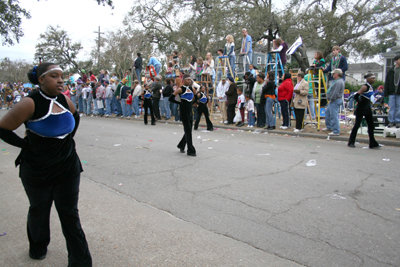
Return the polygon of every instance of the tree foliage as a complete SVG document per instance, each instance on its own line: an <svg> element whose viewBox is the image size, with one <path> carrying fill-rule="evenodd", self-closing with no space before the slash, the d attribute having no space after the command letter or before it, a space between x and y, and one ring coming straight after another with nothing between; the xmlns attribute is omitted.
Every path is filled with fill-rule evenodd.
<svg viewBox="0 0 400 267"><path fill-rule="evenodd" d="M2 45L13 45L15 41L18 43L20 38L24 35L21 26L22 18L24 17L28 19L31 17L30 13L24 9L19 6L18 0L0 0L0 33L2 41Z"/></svg>
<svg viewBox="0 0 400 267"><path fill-rule="evenodd" d="M206 52L211 51L215 53L215 49L223 47L226 35L231 34L235 37L236 49L240 49L241 29L246 27L254 42L262 41L267 47L272 40L278 36L291 44L301 35L303 39L303 44L293 56L303 70L309 66L306 54L307 47L322 51L325 56L329 55L334 45L342 46L344 55L356 54L363 58L372 57L394 45L398 37L394 29L399 25L400 13L399 1L365 0L291 0L284 10L280 10L272 5L271 0L193 0L140 0L135 3L131 11L124 20L125 25L142 29L150 38L150 42L157 45L160 52L167 54L176 49L187 55L193 54L204 56Z"/></svg>
<svg viewBox="0 0 400 267"><path fill-rule="evenodd" d="M288 8L282 14L284 20L280 20L280 34L286 41L293 42L300 34L303 38L304 46L322 51L325 57L331 53L333 46L337 45L344 48L344 53L358 54L363 58L373 57L384 49L394 44L395 40L398 38L393 28L399 25L400 13L399 1L367 0L292 0ZM300 63L303 59L298 54Z"/></svg>
<svg viewBox="0 0 400 267"><path fill-rule="evenodd" d="M65 30L61 30L59 26L48 26L47 30L44 34L40 34L39 42L36 46L35 60L39 61L39 57L41 57L43 61L52 62L56 63L65 68L66 68L72 65L78 69L79 67L77 60L78 53L82 50L82 46L80 42L73 43Z"/></svg>
<svg viewBox="0 0 400 267"><path fill-rule="evenodd" d="M193 54L199 56L211 51L215 53L217 49L223 47L226 35L238 33L238 24L233 20L228 20L228 16L221 13L228 8L236 9L234 1L220 0L164 0L160 1L156 0L142 0L137 2L124 20L125 25L132 27L140 26L149 38L151 44L155 44L160 52L169 54L174 50L179 50L185 57Z"/></svg>
<svg viewBox="0 0 400 267"><path fill-rule="evenodd" d="M27 75L28 71L32 68L32 64L29 63L23 60L18 60L12 61L8 58L3 58L0 62L0 81L5 82L16 82L20 81L24 83L29 82Z"/></svg>
<svg viewBox="0 0 400 267"><path fill-rule="evenodd" d="M128 28L124 29L118 29L114 31L110 31L106 32L105 36L101 38L100 47L100 62L95 67L108 70L109 71L117 73L119 77L123 76L124 72L132 67L137 53L139 52L143 54L143 56L148 55L152 52L152 47L150 44L149 38L145 35L143 31L135 30ZM96 46L92 48L91 57L93 60L98 58L98 40L96 40Z"/></svg>

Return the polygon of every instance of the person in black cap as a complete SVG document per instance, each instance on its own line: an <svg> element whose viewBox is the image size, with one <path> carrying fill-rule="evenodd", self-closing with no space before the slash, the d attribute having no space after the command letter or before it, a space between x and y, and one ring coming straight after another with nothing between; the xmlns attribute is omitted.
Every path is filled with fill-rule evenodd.
<svg viewBox="0 0 400 267"><path fill-rule="evenodd" d="M196 89L191 87L192 80L189 74L185 74L183 77L183 85L181 88L177 88L171 96L170 96L169 100L174 103L178 103L180 106L180 116L184 129L184 134L182 138L177 147L179 148L181 153L185 153L185 146L187 145L188 149L187 150L187 156L196 156L196 151L193 145L192 140L192 133L193 121L192 106L195 96L197 93Z"/></svg>

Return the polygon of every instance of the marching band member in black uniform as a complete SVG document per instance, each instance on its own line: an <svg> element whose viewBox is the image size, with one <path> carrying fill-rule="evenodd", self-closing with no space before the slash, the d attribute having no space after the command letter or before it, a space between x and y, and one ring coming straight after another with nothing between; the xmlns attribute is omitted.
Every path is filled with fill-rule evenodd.
<svg viewBox="0 0 400 267"><path fill-rule="evenodd" d="M213 131L213 125L209 117L209 113L207 104L209 100L208 99L206 95L206 88L203 84L200 89L200 92L198 92L196 101L198 104L197 112L198 112L197 118L195 122L194 129L195 130L197 130L202 114L204 114L207 125L207 130L209 131Z"/></svg>
<svg viewBox="0 0 400 267"><path fill-rule="evenodd" d="M180 113L181 120L183 124L184 130L184 134L180 142L177 147L179 148L181 153L185 153L185 146L187 145L188 149L187 150L187 156L196 156L196 151L193 145L192 140L193 115L192 110L192 105L194 101L195 97L197 93L196 89L192 88L190 85L192 81L189 74L185 74L183 77L183 85L181 88L177 88L174 92L169 99L172 102L180 104L180 108L181 114Z"/></svg>
<svg viewBox="0 0 400 267"><path fill-rule="evenodd" d="M151 124L152 125L156 125L155 121L155 117L153 112L152 101L152 92L149 87L149 83L147 83L144 85L144 89L142 93L142 98L144 102L143 104L144 114L144 124L147 125L148 123L148 118L147 120L148 115L148 111L150 108Z"/></svg>

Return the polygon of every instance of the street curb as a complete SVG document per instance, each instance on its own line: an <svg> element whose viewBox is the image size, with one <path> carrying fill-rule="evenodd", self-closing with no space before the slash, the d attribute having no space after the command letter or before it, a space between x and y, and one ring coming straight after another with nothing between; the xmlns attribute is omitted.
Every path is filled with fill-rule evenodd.
<svg viewBox="0 0 400 267"><path fill-rule="evenodd" d="M238 130L249 131L253 132L256 130L260 130L261 134L266 132L274 134L293 136L313 138L323 139L326 140L329 134L316 134L299 132L299 133L290 132L279 130L265 130L261 128L245 128L233 126L218 125L213 128L232 129ZM380 139L378 143L383 145L388 146L400 147L400 141L384 140ZM348 137L342 136L330 136L329 140L348 142ZM357 137L356 142L368 144L370 139L366 138L361 138ZM160 120L156 121L159 123L182 124L179 122L168 120ZM130 119L137 121L142 121L142 119ZM199 124L199 126L207 127L205 124Z"/></svg>

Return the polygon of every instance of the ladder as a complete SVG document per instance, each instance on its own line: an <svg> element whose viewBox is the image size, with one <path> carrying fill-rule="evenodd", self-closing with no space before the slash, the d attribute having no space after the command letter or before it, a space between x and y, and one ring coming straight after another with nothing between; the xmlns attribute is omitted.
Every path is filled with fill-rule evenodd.
<svg viewBox="0 0 400 267"><path fill-rule="evenodd" d="M324 89L325 95L327 91L327 89L326 82L324 73L323 72L322 68L319 67L309 68L309 76L310 78L308 82L313 84L312 85L313 95L314 105L317 105L317 110L316 114L317 118L317 122L313 122L311 118L311 122L304 122L305 125L310 124L317 124L317 128L319 132L320 129L321 113L321 98L322 100L326 99L326 95L323 98L321 95L322 90L320 89ZM318 83L318 96L316 99L315 92L315 83ZM315 72L319 73L318 74L318 78L316 78L316 74ZM310 112L310 108L308 108L308 112Z"/></svg>
<svg viewBox="0 0 400 267"><path fill-rule="evenodd" d="M213 92L212 96L211 97L211 103L210 117L212 116L216 103L215 103L217 99L216 96L216 89L219 82L220 82L217 77L218 77L218 71L221 66L222 70L222 75L226 75L226 66L228 66L228 68L229 72L234 79L236 78L229 62L229 60L228 56L219 56L216 70L217 70L216 76L217 76L214 81Z"/></svg>
<svg viewBox="0 0 400 267"><path fill-rule="evenodd" d="M237 55L237 59L239 59L239 61L235 63L237 67L236 78L235 80L238 86L242 86L243 88L243 92L245 89L245 84L243 79L242 80L236 79L239 78L245 77L244 76L246 72L246 64L248 67L251 63L250 64L250 59L247 53L243 54L241 54Z"/></svg>
<svg viewBox="0 0 400 267"><path fill-rule="evenodd" d="M284 71L282 63L279 52L273 52L273 51L268 53L266 67L265 73L265 77L267 77L267 74L269 70L274 70L275 72L275 78L276 91L275 93L277 97L278 95L278 80L279 82L278 75L278 69L280 68L283 77ZM280 108L279 102L275 102L274 108L275 112L275 126L276 124L276 118L278 114L279 113L280 118L280 112L279 112ZM275 57L272 57L274 53Z"/></svg>

